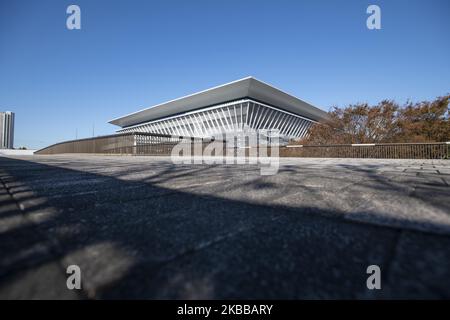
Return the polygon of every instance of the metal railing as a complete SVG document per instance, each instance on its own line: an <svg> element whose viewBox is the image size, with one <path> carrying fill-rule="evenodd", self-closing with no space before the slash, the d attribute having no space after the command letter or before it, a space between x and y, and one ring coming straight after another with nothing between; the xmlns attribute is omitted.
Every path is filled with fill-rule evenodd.
<svg viewBox="0 0 450 320"><path fill-rule="evenodd" d="M387 159L450 159L450 142L443 142L441 143L404 143L382 144L361 144L339 145L291 145L284 148L280 149L280 156L287 157L307 157L330 158L364 158Z"/></svg>
<svg viewBox="0 0 450 320"><path fill-rule="evenodd" d="M58 143L34 152L40 154L86 153L97 154L152 155L171 155L172 149L180 143L184 143L185 150L190 150L191 155L201 153L212 140L198 138L166 135L149 133L124 133L92 138L75 140ZM365 158L388 159L450 159L450 141L440 143L409 143L387 144L317 145L290 145L279 148L279 157L307 157L330 158ZM223 156L231 153L224 142L221 147ZM194 142L202 142L201 149L194 147ZM266 154L270 156L273 152L269 147ZM247 156L252 153L248 149L243 152ZM235 147L234 154L238 151Z"/></svg>
<svg viewBox="0 0 450 320"><path fill-rule="evenodd" d="M198 138L176 136L147 133L124 133L118 134L61 142L36 151L35 154L41 155L50 154L79 153L102 154L119 154L142 155L170 155L172 148L182 141L204 141Z"/></svg>

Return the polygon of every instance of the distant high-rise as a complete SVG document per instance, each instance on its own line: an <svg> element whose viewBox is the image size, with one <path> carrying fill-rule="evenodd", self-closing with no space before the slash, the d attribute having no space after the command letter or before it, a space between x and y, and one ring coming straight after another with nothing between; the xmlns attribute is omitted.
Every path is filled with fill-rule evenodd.
<svg viewBox="0 0 450 320"><path fill-rule="evenodd" d="M14 113L9 111L5 111L7 112L0 112L0 149L12 149L14 144Z"/></svg>

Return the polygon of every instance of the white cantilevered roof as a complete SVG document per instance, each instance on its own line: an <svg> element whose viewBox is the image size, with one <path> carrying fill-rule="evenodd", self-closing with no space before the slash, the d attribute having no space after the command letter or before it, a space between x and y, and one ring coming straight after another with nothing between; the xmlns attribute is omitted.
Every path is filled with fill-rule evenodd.
<svg viewBox="0 0 450 320"><path fill-rule="evenodd" d="M243 98L248 98L268 104L305 117L315 121L322 121L327 119L327 113L318 108L280 90L252 77L248 77L239 80L196 93L163 103L109 121L109 123L122 127L126 127L190 111L197 109Z"/></svg>

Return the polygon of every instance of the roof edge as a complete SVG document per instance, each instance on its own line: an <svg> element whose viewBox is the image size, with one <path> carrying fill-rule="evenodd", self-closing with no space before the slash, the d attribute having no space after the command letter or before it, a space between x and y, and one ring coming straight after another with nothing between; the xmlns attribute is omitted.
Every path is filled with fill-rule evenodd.
<svg viewBox="0 0 450 320"><path fill-rule="evenodd" d="M143 109L130 113L120 117L118 117L108 121L108 123L114 124L113 122L117 120L123 119L123 118L137 114L143 111L170 103L180 100L184 99L200 94L217 89L242 81L252 79L259 81L252 76L249 76L236 80L220 85L216 86L203 90L190 94L174 99L163 102L150 107L147 107Z"/></svg>
<svg viewBox="0 0 450 320"><path fill-rule="evenodd" d="M168 116L175 113L181 113L188 112L195 109L243 98L252 98L281 108L316 121L322 121L327 119L327 112L282 90L252 76L248 76L243 78L174 99L145 108L108 121L108 123L124 128L156 119Z"/></svg>

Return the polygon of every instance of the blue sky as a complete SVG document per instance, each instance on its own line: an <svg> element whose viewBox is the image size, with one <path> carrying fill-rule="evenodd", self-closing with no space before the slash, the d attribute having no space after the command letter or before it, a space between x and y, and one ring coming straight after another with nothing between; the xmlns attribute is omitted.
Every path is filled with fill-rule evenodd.
<svg viewBox="0 0 450 320"><path fill-rule="evenodd" d="M326 110L331 106L362 102L375 103L383 99L394 99L400 102L431 99L450 92L450 18L450 0L335 1L240 0L126 1L103 0L41 1L0 0L0 110L16 111L15 146L38 148L63 140L71 139L91 136L93 124L97 135L114 133L116 127L106 123L111 119L168 100L251 75ZM366 8L371 4L380 5L382 15L382 30L366 29ZM66 25L66 7L75 3L81 7L81 30L67 30Z"/></svg>

